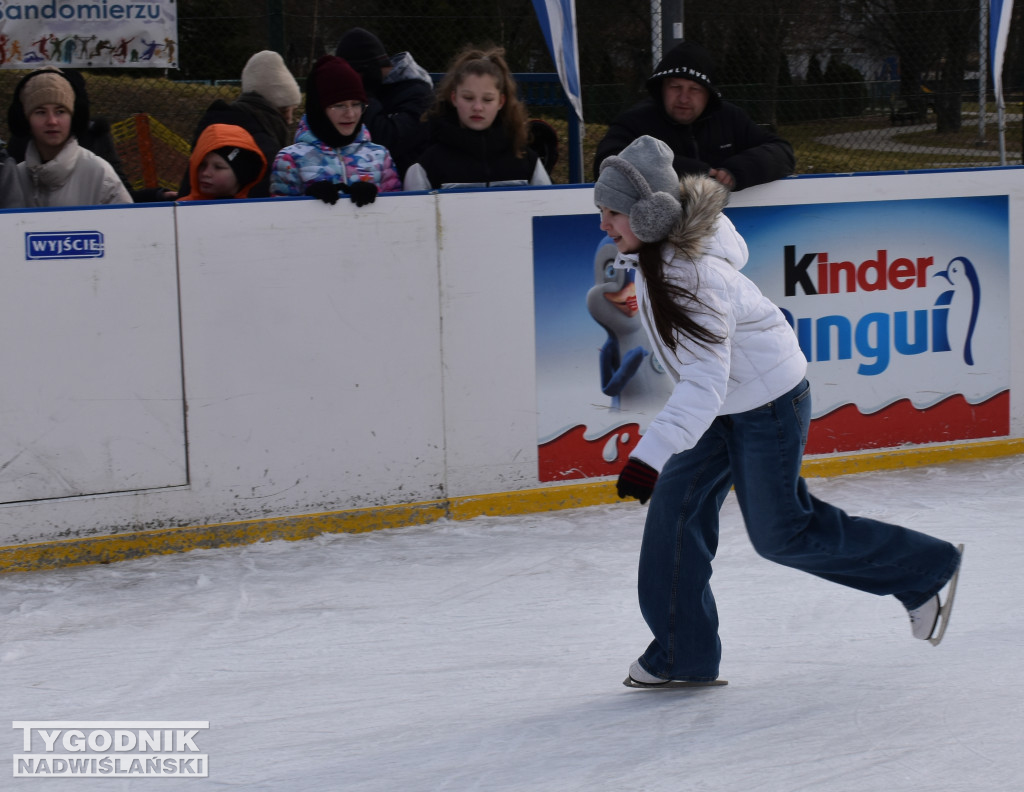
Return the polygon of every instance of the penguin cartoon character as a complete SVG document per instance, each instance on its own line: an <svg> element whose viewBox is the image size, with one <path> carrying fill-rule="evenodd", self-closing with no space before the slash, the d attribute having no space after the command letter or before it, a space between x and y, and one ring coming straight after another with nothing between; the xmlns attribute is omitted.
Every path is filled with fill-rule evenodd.
<svg viewBox="0 0 1024 792"><path fill-rule="evenodd" d="M934 273L950 283L953 288L942 293L936 302L936 306L951 306L955 304L954 299L955 295L965 295L957 300L963 305L959 322L964 337L963 360L969 366L974 366L973 339L978 320L981 295L980 281L974 266L970 260L962 256L952 258L945 271ZM948 309L937 315L936 339L936 350L950 351L947 324Z"/></svg>
<svg viewBox="0 0 1024 792"><path fill-rule="evenodd" d="M608 336L599 353L601 391L611 398L611 409L647 413L653 417L664 403L672 389L671 379L650 348L650 343L639 319L635 287L635 270L615 266L617 249L607 236L597 247L594 262L595 285L588 291L586 301L589 314L606 332Z"/></svg>

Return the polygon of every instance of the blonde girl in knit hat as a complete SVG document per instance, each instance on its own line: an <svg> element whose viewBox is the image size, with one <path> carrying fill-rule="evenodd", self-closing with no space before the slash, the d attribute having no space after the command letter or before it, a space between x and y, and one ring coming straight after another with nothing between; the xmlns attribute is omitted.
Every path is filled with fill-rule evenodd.
<svg viewBox="0 0 1024 792"><path fill-rule="evenodd" d="M8 113L8 122L12 134L29 138L25 159L18 167L18 181L25 205L30 207L63 206L132 203L132 198L110 163L78 145L77 136L89 127L89 111L80 77L72 72L64 72L52 66L30 73L18 83Z"/></svg>
<svg viewBox="0 0 1024 792"><path fill-rule="evenodd" d="M875 595L893 595L909 612L913 636L937 644L945 628L953 601L962 548L907 528L849 514L812 496L799 472L811 414L811 388L805 377L807 362L783 313L740 271L749 256L744 240L723 212L730 190L708 175L688 175L678 180L668 144L645 135L602 162L594 193L604 229L619 251L615 266L634 269L639 314L656 354L676 383L667 403L649 425L619 476L618 495L650 502L640 554L638 590L641 612L654 637L647 650L630 666L626 686L660 688L721 684L718 616L710 581L718 537L720 507L732 487L755 551L769 560Z"/></svg>

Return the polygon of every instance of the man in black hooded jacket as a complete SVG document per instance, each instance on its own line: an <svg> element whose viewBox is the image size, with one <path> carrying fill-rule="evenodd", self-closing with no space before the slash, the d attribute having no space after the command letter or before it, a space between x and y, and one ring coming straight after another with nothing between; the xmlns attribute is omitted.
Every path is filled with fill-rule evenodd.
<svg viewBox="0 0 1024 792"><path fill-rule="evenodd" d="M680 176L690 173L706 173L732 189L737 190L783 178L793 173L795 160L791 145L766 128L756 124L738 107L723 100L715 85L713 61L707 51L693 42L683 41L665 55L646 84L651 96L620 114L612 123L597 148L594 163L594 179L598 177L601 162L609 156L617 154L638 137L648 134L668 144L674 153L673 167Z"/></svg>

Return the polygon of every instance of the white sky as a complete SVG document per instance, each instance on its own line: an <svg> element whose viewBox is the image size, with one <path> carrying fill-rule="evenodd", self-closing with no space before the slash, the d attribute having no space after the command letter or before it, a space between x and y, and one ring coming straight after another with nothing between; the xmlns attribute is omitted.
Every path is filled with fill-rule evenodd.
<svg viewBox="0 0 1024 792"><path fill-rule="evenodd" d="M1024 783L1024 678L1020 671L1024 638L1024 455L1013 458L810 481L812 492L852 511L900 523L967 545L956 606L944 643L938 649L914 638L898 601L848 590L759 559L750 548L733 498L726 502L714 582L722 621L724 687L692 691L641 691L621 686L629 665L650 640L635 600L635 570L645 508L634 503L510 518L487 518L390 531L187 553L111 565L0 576L0 735L1 787L29 792L111 790L260 790L290 792L473 790L692 792L1018 792ZM209 757L208 779L12 779L12 756L23 748L12 720L209 720L196 742Z"/></svg>

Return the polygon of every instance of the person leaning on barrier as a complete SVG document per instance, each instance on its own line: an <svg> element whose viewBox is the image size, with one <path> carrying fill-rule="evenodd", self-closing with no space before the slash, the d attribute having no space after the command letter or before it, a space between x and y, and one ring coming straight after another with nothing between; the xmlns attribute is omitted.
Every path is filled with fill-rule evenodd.
<svg viewBox="0 0 1024 792"><path fill-rule="evenodd" d="M333 205L338 201L339 194L348 194L356 207L374 203L378 192L398 192L403 188L388 149L372 141L362 119L366 104L366 95L360 76L344 59L327 55L318 59L306 80L306 112L300 121L295 143L281 150L272 164L270 185L273 196L311 196Z"/></svg>
<svg viewBox="0 0 1024 792"><path fill-rule="evenodd" d="M231 103L218 99L209 106L200 120L194 134L192 146L193 151L203 131L212 124L229 124L241 127L251 136L260 149L266 162L271 164L280 150L291 143L291 128L295 110L301 102L301 89L277 51L265 50L252 55L241 72L241 95ZM248 198L268 197L270 193L270 173L268 167L262 178L248 191ZM190 180L190 171L186 171L179 189L179 195L186 196L193 192Z"/></svg>
<svg viewBox="0 0 1024 792"><path fill-rule="evenodd" d="M23 205L30 207L65 206L133 203L131 196L111 164L78 143L78 136L89 129L89 105L82 81L54 67L49 66L26 75L17 85L8 112L8 123L12 135L28 138L24 161L17 166L18 185L22 194Z"/></svg>
<svg viewBox="0 0 1024 792"><path fill-rule="evenodd" d="M403 180L408 167L415 162L428 143L429 128L421 119L433 103L434 87L430 74L414 60L410 53L402 52L389 56L379 38L369 31L357 27L346 32L338 42L335 55L344 59L360 74L367 96L367 103L362 120L369 132L372 141L388 149Z"/></svg>
<svg viewBox="0 0 1024 792"><path fill-rule="evenodd" d="M242 127L231 124L212 124L203 130L190 157L190 181L194 185L190 193L180 198L180 201L243 199L248 197L251 190L269 169L264 155L251 135Z"/></svg>
<svg viewBox="0 0 1024 792"><path fill-rule="evenodd" d="M448 65L444 79L438 86L435 104L431 111L431 143L406 174L405 189L410 191L467 187L550 185L551 180L536 151L530 148L526 108L518 97L516 83L505 59L503 48L480 49L468 44Z"/></svg>
<svg viewBox="0 0 1024 792"><path fill-rule="evenodd" d="M649 135L666 143L673 151L673 166L677 174L708 174L734 191L784 178L794 172L795 160L792 146L767 128L754 123L744 111L723 99L715 84L715 67L709 52L694 42L684 41L674 47L660 61L646 84L650 96L617 116L596 148L593 173L596 181L603 160L622 151L634 140L644 135Z"/></svg>

